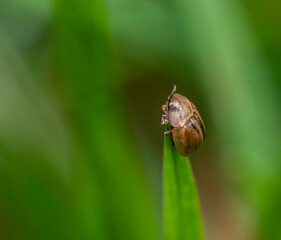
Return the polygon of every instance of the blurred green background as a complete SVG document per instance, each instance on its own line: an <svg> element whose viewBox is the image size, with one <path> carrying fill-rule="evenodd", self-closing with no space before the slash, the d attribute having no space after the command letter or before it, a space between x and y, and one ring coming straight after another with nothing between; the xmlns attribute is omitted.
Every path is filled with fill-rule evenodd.
<svg viewBox="0 0 281 240"><path fill-rule="evenodd" d="M177 92L188 97L197 107L206 125L207 135L203 148L191 157L200 198L205 240L281 239L281 106L281 2L276 0L263 1L243 0L234 1L212 0L175 0L104 0L1 0L0 5L0 239L157 239L162 239L162 152L164 127L160 125L162 112L161 108L172 89L173 83L177 85Z"/></svg>

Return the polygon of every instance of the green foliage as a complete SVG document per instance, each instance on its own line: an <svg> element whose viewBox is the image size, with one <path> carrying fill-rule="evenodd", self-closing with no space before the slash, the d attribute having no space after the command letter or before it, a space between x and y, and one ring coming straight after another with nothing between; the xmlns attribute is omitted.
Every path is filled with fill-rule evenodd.
<svg viewBox="0 0 281 240"><path fill-rule="evenodd" d="M164 234L166 240L198 240L203 239L199 205L195 183L189 159L180 155L176 149L172 144L172 136L170 135L164 137L164 165L163 169L164 189Z"/></svg>
<svg viewBox="0 0 281 240"><path fill-rule="evenodd" d="M142 179L141 171L135 167L139 157L131 143L121 114L118 92L120 86L118 80L114 76L110 61L111 47L109 43L105 12L102 1L88 1L78 2L74 0L60 0L55 3L55 44L58 73L58 84L66 100L65 106L67 113L75 116L69 123L75 138L76 149L75 154L75 192L78 203L78 208L82 222L83 235L90 236L94 239L157 239L157 228L155 224L152 208L147 192L147 188Z"/></svg>
<svg viewBox="0 0 281 240"><path fill-rule="evenodd" d="M161 105L175 83L178 87L178 91L194 102L203 118L207 131L204 147L192 157L201 195L206 237L211 240L227 239L231 236L236 239L281 239L280 223L281 181L280 125L281 117L281 67L280 1L221 0L195 1L178 0L174 1L88 0L1 0L0 8L0 239L30 239L131 239L160 239L161 225L161 200L162 129L159 123L161 115ZM165 234L167 239L202 238L198 207L189 162L180 156L170 144L170 137L166 137L164 170L165 192Z"/></svg>

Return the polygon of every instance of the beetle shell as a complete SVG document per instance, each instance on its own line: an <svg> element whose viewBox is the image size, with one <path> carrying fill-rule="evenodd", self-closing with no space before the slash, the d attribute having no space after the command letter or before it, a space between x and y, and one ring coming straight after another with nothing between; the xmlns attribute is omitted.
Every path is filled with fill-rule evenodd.
<svg viewBox="0 0 281 240"><path fill-rule="evenodd" d="M193 114L193 110L190 102L187 98L179 94L174 94L168 104L169 114L168 113L169 117L170 124L174 127L183 127L187 121L191 116Z"/></svg>
<svg viewBox="0 0 281 240"><path fill-rule="evenodd" d="M165 113L162 117L162 124L170 123L172 127L173 127L171 131L164 133L167 134L172 134L173 140L177 150L181 155L186 156L191 154L201 147L205 137L205 127L201 117L196 108L194 104L185 97L179 94L173 94L176 88L175 86L173 91L169 97L167 103L162 107Z"/></svg>
<svg viewBox="0 0 281 240"><path fill-rule="evenodd" d="M201 147L202 144L204 139L204 131L198 123L197 121L198 121L195 117L191 117L187 122L184 126L184 127L177 128L173 128L172 131L173 140L175 145L177 149L181 155L186 156L191 154Z"/></svg>

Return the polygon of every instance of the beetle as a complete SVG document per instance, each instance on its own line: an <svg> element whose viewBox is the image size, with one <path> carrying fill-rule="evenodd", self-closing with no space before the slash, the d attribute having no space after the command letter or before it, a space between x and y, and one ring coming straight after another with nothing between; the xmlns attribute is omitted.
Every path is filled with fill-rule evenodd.
<svg viewBox="0 0 281 240"><path fill-rule="evenodd" d="M176 148L181 155L186 156L191 154L200 148L205 138L205 126L201 117L197 109L194 104L185 97L177 93L175 93L176 89L176 85L175 84L173 90L168 97L166 104L161 107L164 112L162 116L162 125L170 123L172 127L172 130L164 132L165 136L166 135L172 134L174 145L175 143Z"/></svg>

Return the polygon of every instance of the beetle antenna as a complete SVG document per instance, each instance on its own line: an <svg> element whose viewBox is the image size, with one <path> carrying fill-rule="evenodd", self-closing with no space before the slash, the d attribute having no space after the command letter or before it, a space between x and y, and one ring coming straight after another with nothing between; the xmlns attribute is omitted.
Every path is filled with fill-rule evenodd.
<svg viewBox="0 0 281 240"><path fill-rule="evenodd" d="M176 85L174 85L173 91L171 93L168 97L168 100L170 100L170 97L175 93L176 89Z"/></svg>

